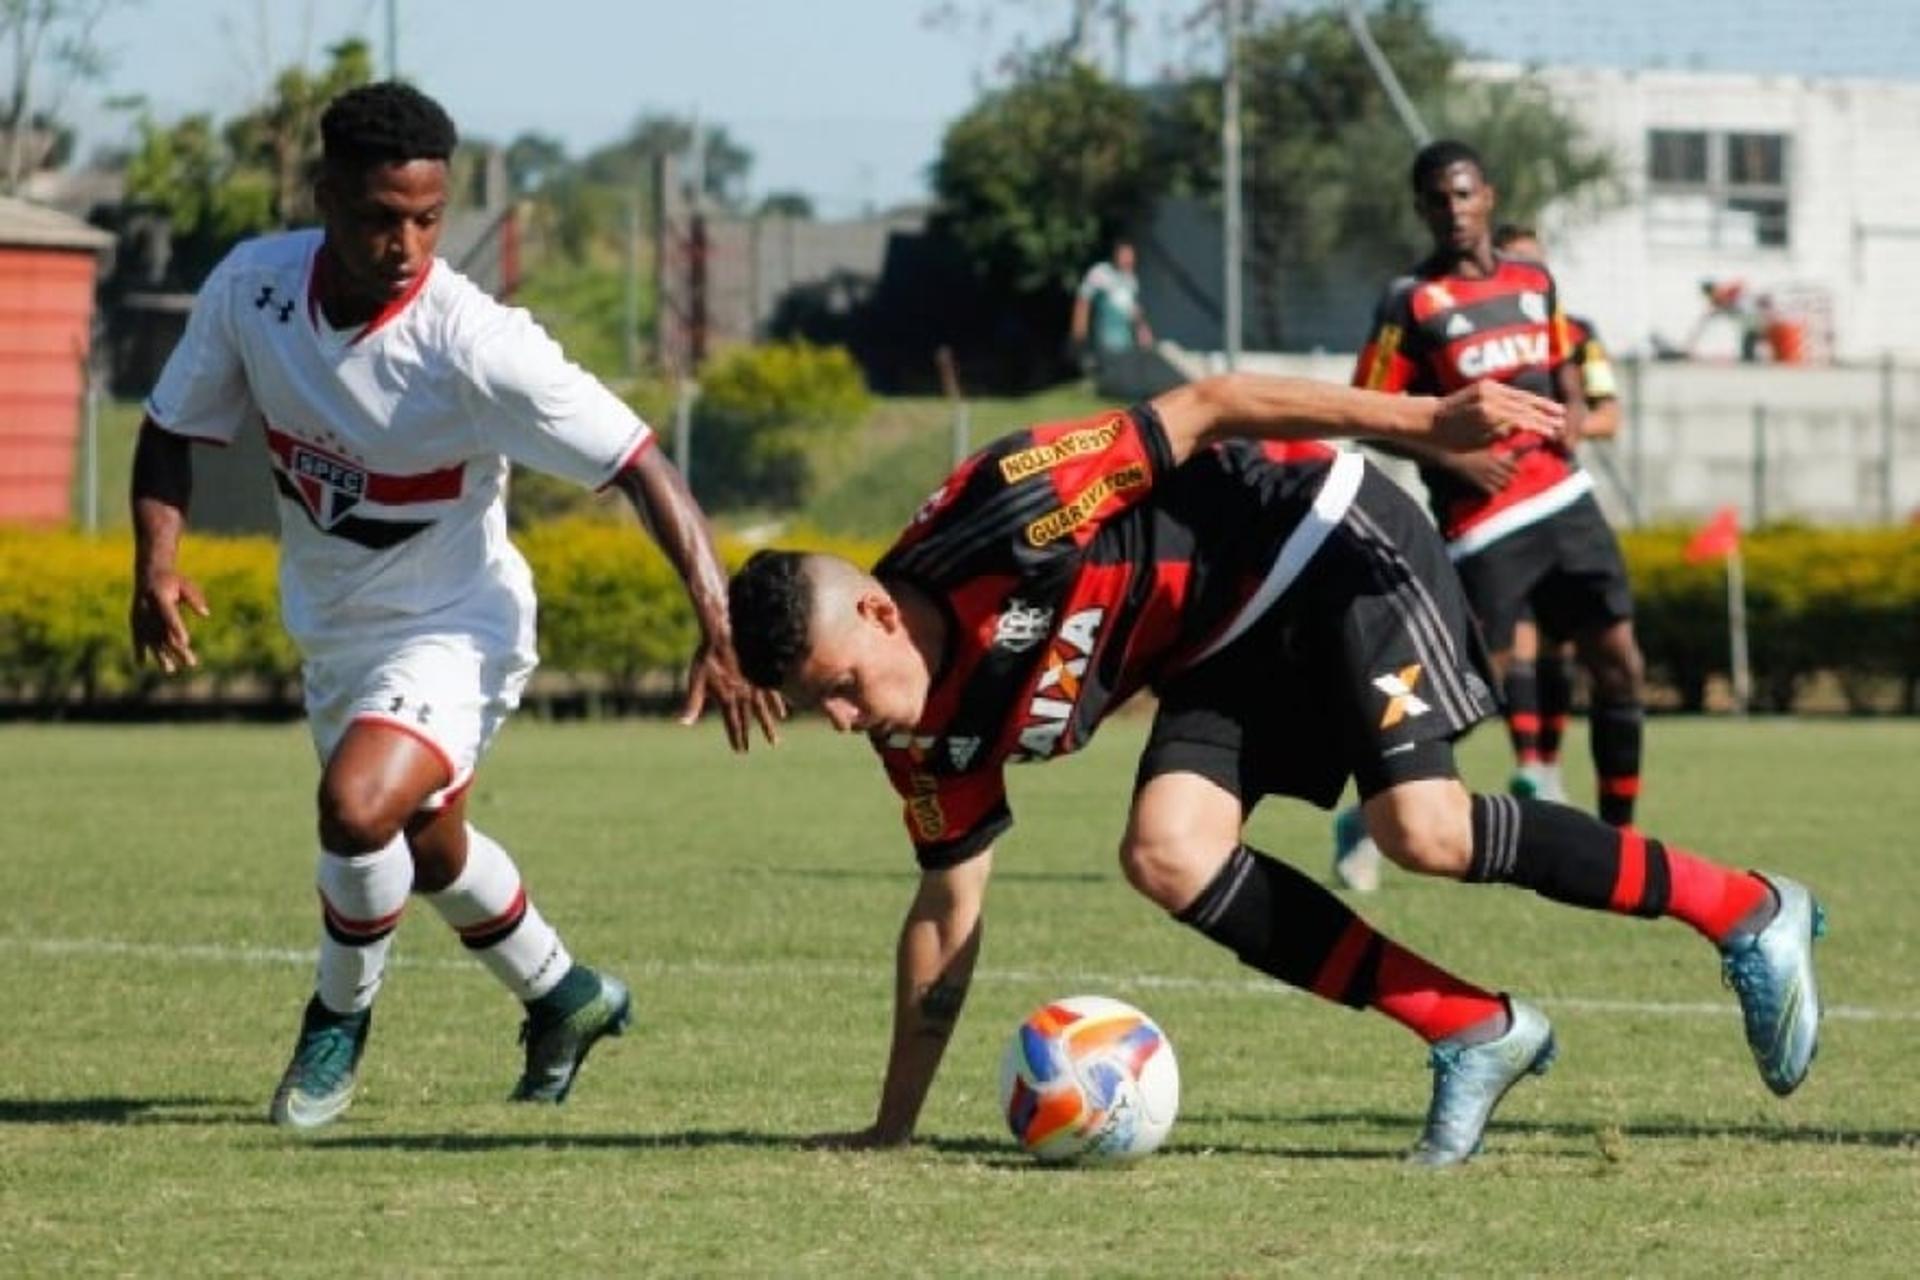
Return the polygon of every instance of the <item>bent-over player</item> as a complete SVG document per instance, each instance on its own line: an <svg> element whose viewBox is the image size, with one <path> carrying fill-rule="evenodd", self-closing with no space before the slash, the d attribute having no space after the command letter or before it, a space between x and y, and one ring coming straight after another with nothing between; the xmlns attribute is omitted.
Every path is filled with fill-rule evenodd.
<svg viewBox="0 0 1920 1280"><path fill-rule="evenodd" d="M1788 878L1743 873L1558 805L1467 791L1456 776L1451 741L1494 708L1459 584L1426 517L1362 456L1296 440L1378 434L1449 449L1474 448L1515 431L1553 437L1564 413L1555 403L1490 381L1437 400L1235 374L1175 389L1138 408L1016 432L966 461L931 497L871 574L832 556L762 551L736 574L729 591L742 668L755 683L818 706L838 729L867 733L900 797L922 875L899 937L893 1039L876 1117L868 1128L833 1140L872 1147L908 1142L968 989L981 941L981 909L996 842L1012 823L1003 780L1007 763L1050 759L1083 747L1103 717L1144 686L1161 697L1119 853L1128 882L1175 918L1266 974L1330 1000L1387 1014L1432 1045L1433 1094L1413 1160L1443 1166L1469 1157L1501 1095L1528 1072L1544 1071L1555 1049L1550 1025L1537 1007L1462 980L1377 933L1313 879L1244 843L1244 817L1264 794L1290 794L1329 807L1353 775L1383 848L1409 870L1473 881L1514 883L1578 907L1683 920L1718 946L1745 1013L1747 1039L1768 1086L1783 1094L1800 1084L1815 1050L1820 1010L1810 952L1818 911L1806 889Z"/></svg>

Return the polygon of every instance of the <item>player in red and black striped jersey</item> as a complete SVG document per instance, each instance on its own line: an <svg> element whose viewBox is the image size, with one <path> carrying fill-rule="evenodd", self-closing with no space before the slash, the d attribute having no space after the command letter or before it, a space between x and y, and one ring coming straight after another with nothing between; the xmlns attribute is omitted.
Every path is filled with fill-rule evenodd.
<svg viewBox="0 0 1920 1280"><path fill-rule="evenodd" d="M1503 688L1506 718L1517 766L1511 790L1565 803L1566 797L1559 765L1560 748L1572 706L1575 653L1573 643L1553 636L1542 639L1530 613L1518 621ZM1582 439L1613 439L1617 434L1622 415L1616 380L1608 354L1593 321L1569 313L1567 323L1573 362L1578 371L1588 410L1581 430ZM1494 229L1494 247L1505 256L1545 264L1544 248L1534 228L1507 222ZM1612 796L1604 783L1600 788L1601 810L1623 807L1631 814L1631 797Z"/></svg>
<svg viewBox="0 0 1920 1280"><path fill-rule="evenodd" d="M1433 509L1503 680L1507 673L1516 622L1528 610L1547 631L1575 642L1593 680L1592 739L1603 818L1616 825L1630 825L1639 788L1643 725L1643 662L1632 627L1632 597L1619 547L1592 494L1592 480L1571 452L1584 430L1588 406L1575 349L1551 276L1542 264L1495 252L1491 220L1497 196L1476 153L1461 142L1441 141L1422 149L1411 170L1416 205L1434 240L1433 254L1387 289L1356 368L1355 384L1377 390L1440 393L1489 378L1558 398L1567 406L1569 428L1564 438L1509 440L1458 458L1417 450Z"/></svg>
<svg viewBox="0 0 1920 1280"><path fill-rule="evenodd" d="M1178 388L1134 409L1019 431L970 458L933 495L870 575L831 555L761 551L733 579L729 601L742 668L754 682L820 708L838 729L868 734L898 794L923 877L900 937L893 1046L874 1126L835 1141L887 1146L908 1141L970 981L994 842L1012 825L1003 776L1007 763L1053 758L1083 746L1106 714L1148 686L1161 702L1139 771L1120 862L1136 890L1262 972L1336 1002L1380 1010L1438 1046L1432 1109L1413 1158L1431 1165L1465 1160L1504 1089L1551 1057L1551 1031L1539 1010L1464 982L1381 936L1311 878L1243 843L1245 816L1264 795L1285 793L1329 808L1354 777L1376 840L1401 865L1425 874L1520 884L1575 906L1683 919L1729 949L1756 935L1790 938L1794 960L1748 1002L1751 1044L1810 1046L1817 1002L1780 1021L1788 981L1812 994L1809 909L1779 910L1768 883L1556 805L1467 793L1454 770L1451 742L1494 707L1462 592L1433 528L1410 499L1359 455L1307 442L1323 436L1381 435L1438 448L1473 447L1518 431L1553 437L1563 412L1550 401L1490 382L1442 398L1389 396L1307 382L1235 374ZM1804 889L1776 879L1782 902L1805 901ZM1775 1073L1797 1084L1803 1061Z"/></svg>

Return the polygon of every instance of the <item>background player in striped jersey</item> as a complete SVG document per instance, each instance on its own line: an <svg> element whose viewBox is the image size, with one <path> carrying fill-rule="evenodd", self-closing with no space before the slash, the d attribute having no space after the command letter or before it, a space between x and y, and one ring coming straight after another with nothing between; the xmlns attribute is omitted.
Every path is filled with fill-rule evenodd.
<svg viewBox="0 0 1920 1280"><path fill-rule="evenodd" d="M1806 890L1788 879L1738 872L1555 804L1468 792L1456 777L1451 741L1493 709L1459 582L1427 518L1361 455L1310 442L1316 437L1384 435L1437 448L1470 448L1518 431L1551 438L1562 420L1559 405L1489 380L1440 398L1395 396L1250 374L1192 383L1134 409L1016 432L966 461L933 495L870 575L833 556L762 551L736 575L729 592L743 670L757 683L819 707L839 730L867 733L895 790L923 874L899 937L893 1041L874 1124L828 1141L889 1146L908 1142L971 980L995 841L1011 826L1004 767L1074 752L1134 692L1151 685L1160 700L1119 855L1130 884L1177 919L1270 976L1351 1007L1378 1009L1433 1045L1434 1093L1414 1160L1444 1166L1469 1157L1501 1095L1552 1057L1552 1034L1540 1010L1463 981L1378 934L1313 879L1244 843L1244 818L1265 794L1291 794L1329 808L1353 776L1377 839L1395 861L1419 873L1522 885L1574 906L1685 921L1717 944L1741 1000L1750 1047L1770 1087L1784 1094L1800 1084L1816 1045L1819 1011L1810 954L1817 913Z"/></svg>
<svg viewBox="0 0 1920 1280"><path fill-rule="evenodd" d="M1552 278L1543 265L1497 254L1491 232L1496 195L1478 155L1462 142L1440 141L1421 149L1411 168L1416 206L1433 239L1433 254L1387 289L1357 366L1355 384L1377 390L1439 393L1489 378L1560 399L1567 408L1568 431L1564 439L1509 439L1458 457L1414 446L1435 515L1492 653L1496 672L1506 675L1516 621L1527 609L1549 633L1573 640L1592 682L1591 735L1602 817L1616 826L1630 825L1640 785L1643 727L1643 662L1632 626L1632 600L1622 555L1571 449L1585 431L1588 406L1576 353Z"/></svg>
<svg viewBox="0 0 1920 1280"><path fill-rule="evenodd" d="M315 188L324 228L262 237L239 245L205 281L184 335L147 403L131 489L137 541L131 621L135 650L171 672L196 665L183 612L209 613L202 591L175 568L192 492L191 442L226 444L242 430L264 430L280 495L282 611L303 656L305 702L323 769L318 795L318 883L324 919L315 991L269 1113L275 1123L306 1129L329 1123L350 1104L392 936L412 891L423 895L485 965L525 1006L525 1064L515 1099L562 1102L592 1044L627 1024L631 996L620 982L577 963L532 903L506 850L466 823L466 795L477 761L517 702L536 661L532 576L507 537L503 498L509 460L624 493L681 574L703 633L683 717L693 720L709 697L720 703L733 747L744 751L754 714L770 738L777 705L745 684L732 653L722 573L701 513L644 422L561 352L524 311L502 307L435 258L456 129L436 102L406 85L384 82L342 94L323 115L324 160Z"/></svg>
<svg viewBox="0 0 1920 1280"><path fill-rule="evenodd" d="M1512 652L1503 686L1506 718L1518 766L1510 788L1516 793L1565 803L1566 795L1559 762L1560 750L1572 703L1575 650L1571 641L1556 637L1542 638L1530 612L1516 622ZM1616 381L1608 354L1593 321L1571 313L1567 317L1569 338L1587 406L1581 434L1584 439L1614 439L1623 417ZM1534 228L1506 222L1494 230L1494 246L1503 255L1546 265L1545 250Z"/></svg>

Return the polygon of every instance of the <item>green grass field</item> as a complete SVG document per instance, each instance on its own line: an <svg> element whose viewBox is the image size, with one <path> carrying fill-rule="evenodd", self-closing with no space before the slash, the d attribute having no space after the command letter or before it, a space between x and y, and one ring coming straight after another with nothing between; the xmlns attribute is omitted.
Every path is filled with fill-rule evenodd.
<svg viewBox="0 0 1920 1280"><path fill-rule="evenodd" d="M310 980L312 757L301 727L5 728L0 738L8 832L0 865L0 953L7 975L0 1057L0 1274L745 1273L1907 1275L1920 1242L1920 990L1916 990L1920 723L1656 721L1645 824L1673 840L1807 878L1828 902L1835 930L1820 952L1829 1013L1821 1058L1802 1093L1781 1103L1757 1081L1711 951L1682 926L1581 915L1515 891L1393 879L1363 910L1406 941L1484 981L1531 994L1557 1019L1561 1065L1507 1100L1481 1159L1455 1174L1419 1175L1395 1163L1423 1111L1427 1078L1419 1045L1388 1022L1283 994L1130 894L1112 865L1141 719L1114 723L1082 757L1013 775L1017 828L1003 844L975 991L911 1152L850 1155L802 1150L802 1135L869 1119L887 1034L893 934L913 880L896 813L866 748L801 723L777 752L729 760L711 724L694 733L655 723L514 724L481 774L473 814L517 853L540 903L579 953L630 978L639 1004L635 1031L598 1051L567 1108L519 1109L502 1102L517 1070L516 1010L423 907L404 926L353 1112L332 1131L294 1141L262 1122ZM1004 1035L1038 1001L1085 990L1135 1000L1164 1023L1184 1068L1184 1112L1166 1151L1127 1171L1044 1171L1012 1151L995 1110L995 1069ZM1256 841L1321 871L1323 818L1277 802L1257 816ZM1474 777L1501 777L1497 737L1483 731L1466 754Z"/></svg>

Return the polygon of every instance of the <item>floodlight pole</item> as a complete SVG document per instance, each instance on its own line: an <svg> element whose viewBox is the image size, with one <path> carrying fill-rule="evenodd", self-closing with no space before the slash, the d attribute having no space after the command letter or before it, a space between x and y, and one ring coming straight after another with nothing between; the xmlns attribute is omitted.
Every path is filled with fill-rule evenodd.
<svg viewBox="0 0 1920 1280"><path fill-rule="evenodd" d="M1730 636L1731 698L1735 714L1745 716L1751 704L1752 683L1745 604L1743 556L1737 541L1726 558L1726 577Z"/></svg>
<svg viewBox="0 0 1920 1280"><path fill-rule="evenodd" d="M398 39L397 0L385 0L385 13L387 68L387 76L390 80L398 78Z"/></svg>
<svg viewBox="0 0 1920 1280"><path fill-rule="evenodd" d="M1221 130L1223 207L1223 351L1228 370L1238 366L1242 339L1243 228L1241 152L1241 95L1238 39L1241 27L1241 0L1221 0L1225 54Z"/></svg>
<svg viewBox="0 0 1920 1280"><path fill-rule="evenodd" d="M1390 63L1371 35L1361 0L1347 0L1344 11L1348 25L1371 70L1405 127L1419 146L1423 147L1432 141L1432 135L1418 111L1406 93Z"/></svg>

